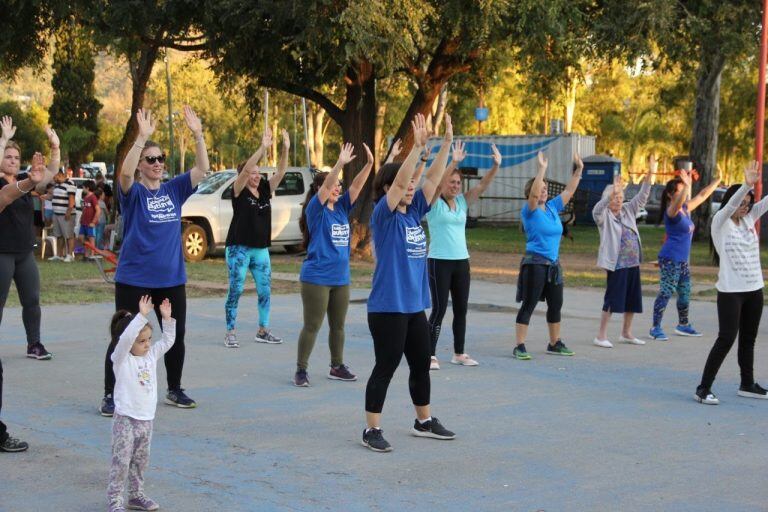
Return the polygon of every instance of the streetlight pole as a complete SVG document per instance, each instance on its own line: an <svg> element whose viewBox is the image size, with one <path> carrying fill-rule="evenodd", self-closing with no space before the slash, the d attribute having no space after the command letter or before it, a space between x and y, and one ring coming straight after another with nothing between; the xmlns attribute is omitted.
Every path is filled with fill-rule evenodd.
<svg viewBox="0 0 768 512"><path fill-rule="evenodd" d="M170 177L174 177L176 173L174 162L174 133L172 107L172 97L171 78L169 66L169 50L166 49L164 60L165 65L167 96L168 118L169 142L169 164L167 167L169 170Z"/></svg>
<svg viewBox="0 0 768 512"><path fill-rule="evenodd" d="M766 68L768 57L768 31L766 30L768 26L768 0L763 0L763 15L762 19L758 85L756 125L755 159L758 163L759 175L760 176L754 188L755 194L755 201L759 201L762 195L762 178L763 156L765 113L766 81ZM758 220L757 231L760 234L760 226Z"/></svg>

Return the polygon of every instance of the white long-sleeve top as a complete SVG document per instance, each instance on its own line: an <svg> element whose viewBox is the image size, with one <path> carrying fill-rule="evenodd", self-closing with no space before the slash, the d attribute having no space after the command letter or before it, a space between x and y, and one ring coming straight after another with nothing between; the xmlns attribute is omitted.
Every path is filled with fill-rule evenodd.
<svg viewBox="0 0 768 512"><path fill-rule="evenodd" d="M146 355L142 356L135 356L130 353L130 349L141 331L149 321L141 313L137 313L120 337L111 357L116 381L113 395L116 413L139 420L153 420L155 415L157 400L157 360L171 348L175 341L176 321L172 318L163 322L163 334L161 340L153 343Z"/></svg>
<svg viewBox="0 0 768 512"><path fill-rule="evenodd" d="M732 217L751 188L744 184L718 212L714 215L711 226L711 233L713 244L719 255L720 263L716 287L718 291L727 293L755 291L764 287L764 283L760 259L759 239L755 227L755 223L768 209L768 196L755 204L750 211L737 223L733 221Z"/></svg>

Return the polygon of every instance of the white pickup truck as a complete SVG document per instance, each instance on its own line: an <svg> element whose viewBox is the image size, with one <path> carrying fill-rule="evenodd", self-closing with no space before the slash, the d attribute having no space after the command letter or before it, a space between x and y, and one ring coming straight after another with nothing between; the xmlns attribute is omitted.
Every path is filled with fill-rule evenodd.
<svg viewBox="0 0 768 512"><path fill-rule="evenodd" d="M197 191L182 205L182 247L185 259L189 261L201 261L210 251L223 250L233 213L231 200L234 180L237 174L235 170L224 170L212 174L199 183ZM305 195L312 181L311 171L307 168L289 167L282 182L273 193L271 204L272 214L272 246L282 246L289 252L297 252L302 250L302 238L299 226L301 211ZM261 168L262 174L268 177L275 172L275 168Z"/></svg>

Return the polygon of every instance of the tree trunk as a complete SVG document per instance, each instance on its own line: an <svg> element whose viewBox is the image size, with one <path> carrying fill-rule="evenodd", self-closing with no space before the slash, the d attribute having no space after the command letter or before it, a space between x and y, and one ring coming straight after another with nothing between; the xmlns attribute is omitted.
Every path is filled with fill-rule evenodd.
<svg viewBox="0 0 768 512"><path fill-rule="evenodd" d="M397 131L393 140L401 139L402 143L402 150L397 160L401 161L407 156L411 149L413 144L413 135L411 129L411 122L416 114L423 114L425 117L431 114L433 105L443 86L444 82L438 83L430 83L420 84ZM390 152L388 147L385 157Z"/></svg>
<svg viewBox="0 0 768 512"><path fill-rule="evenodd" d="M441 127L444 117L447 104L447 83L442 86L442 87L436 101L433 111L432 119L433 117L432 129L433 133L437 134L441 132Z"/></svg>
<svg viewBox="0 0 768 512"><path fill-rule="evenodd" d="M693 195L710 182L715 174L718 141L721 77L725 62L725 56L716 50L703 49L699 65L690 149L690 154L694 167L700 175L700 180L694 183ZM697 237L706 235L710 209L710 201L705 201L695 212L694 218L697 228Z"/></svg>
<svg viewBox="0 0 768 512"><path fill-rule="evenodd" d="M129 57L128 59L131 76L132 85L131 112L122 137L118 143L116 148L115 165L115 175L114 180L116 184L120 174L122 163L127 153L132 145L135 141L138 134L138 126L135 119L136 112L143 107L148 83L152 72L153 67L158 55L159 47L145 47L139 53L135 61Z"/></svg>
<svg viewBox="0 0 768 512"><path fill-rule="evenodd" d="M314 125L312 113L312 109L311 107L307 113L307 133L306 138L308 139L304 142L308 145L309 151L310 163L313 168L319 168L316 157L314 139L315 141L314 130Z"/></svg>
<svg viewBox="0 0 768 512"><path fill-rule="evenodd" d="M325 117L326 113L325 110L319 107L314 108L310 121L310 125L314 125L313 143L315 155L315 164L318 169L324 166L324 155Z"/></svg>
<svg viewBox="0 0 768 512"><path fill-rule="evenodd" d="M384 140L384 124L386 116L387 106L385 102L378 103L377 110L374 139L374 146L372 149L374 156L374 169L378 169L381 165L383 152L388 148L383 147Z"/></svg>

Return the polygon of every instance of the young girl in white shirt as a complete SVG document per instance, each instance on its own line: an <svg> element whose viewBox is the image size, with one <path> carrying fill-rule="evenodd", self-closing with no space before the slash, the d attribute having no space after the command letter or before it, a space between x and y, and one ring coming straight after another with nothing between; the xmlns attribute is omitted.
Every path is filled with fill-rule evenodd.
<svg viewBox="0 0 768 512"><path fill-rule="evenodd" d="M710 390L718 371L738 335L738 360L741 376L741 384L737 394L742 397L767 399L768 392L755 382L753 372L754 346L763 308L763 278L760 257L759 241L755 226L756 221L768 210L768 196L755 204L753 188L759 178L758 162L752 162L745 170L745 184L731 186L723 197L722 206L712 219L711 236L714 260L719 263L717 305L719 328L718 337L707 359L700 384L693 398L700 403L714 405L720 402Z"/></svg>
<svg viewBox="0 0 768 512"><path fill-rule="evenodd" d="M143 474L148 464L153 424L157 401L157 362L174 344L176 331L175 320L171 317L172 307L167 298L158 307L164 329L162 339L153 345L151 341L152 328L147 318L153 308L150 296L143 296L139 302L139 312L135 316L125 310L120 310L113 315L110 328L113 340L120 337L111 356L116 380L114 392L115 407L112 431L112 457L107 494L110 512L124 511L123 494L127 477L129 494L128 509L156 511L160 506L143 493Z"/></svg>

